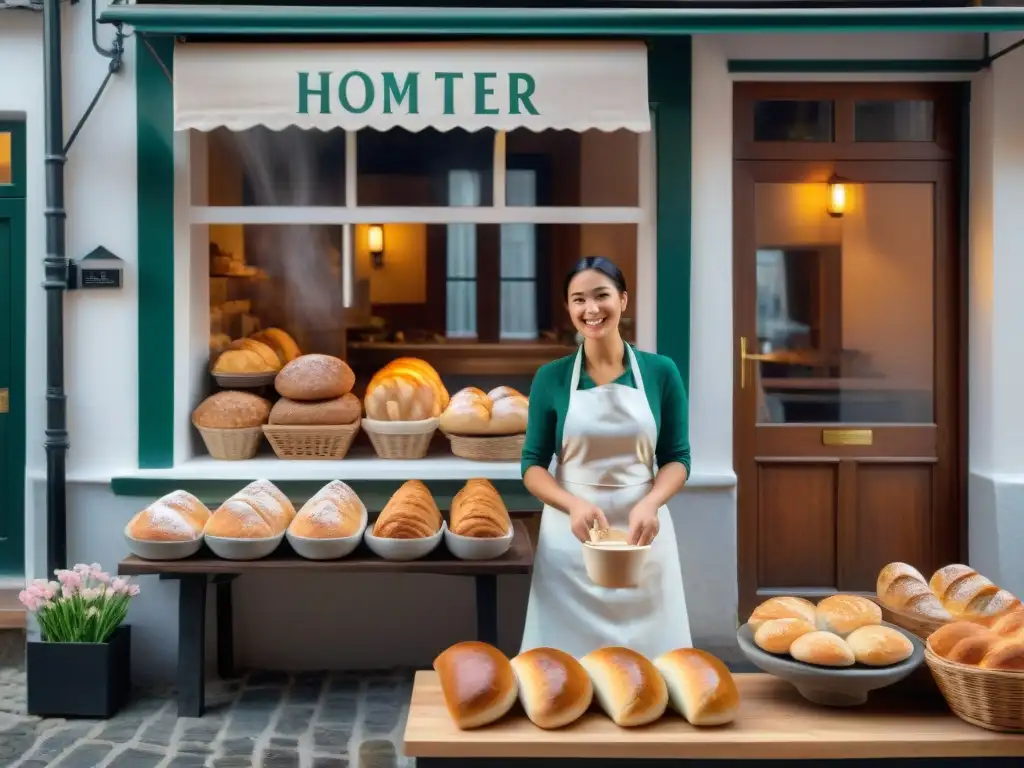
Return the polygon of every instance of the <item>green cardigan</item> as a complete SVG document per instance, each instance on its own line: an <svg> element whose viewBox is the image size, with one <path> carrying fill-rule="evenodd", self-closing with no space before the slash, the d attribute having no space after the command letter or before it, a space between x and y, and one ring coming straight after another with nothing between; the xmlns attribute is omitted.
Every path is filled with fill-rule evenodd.
<svg viewBox="0 0 1024 768"><path fill-rule="evenodd" d="M634 349L638 366L658 432L655 456L659 467L676 461L690 470L690 450L688 432L688 399L678 368L671 358ZM549 467L552 456L560 452L564 425L569 403L571 379L576 353L543 365L536 373L529 394L528 426L521 458L521 470L523 474L532 466ZM627 355L626 370L614 383L636 388ZM583 365L578 389L585 390L596 386Z"/></svg>

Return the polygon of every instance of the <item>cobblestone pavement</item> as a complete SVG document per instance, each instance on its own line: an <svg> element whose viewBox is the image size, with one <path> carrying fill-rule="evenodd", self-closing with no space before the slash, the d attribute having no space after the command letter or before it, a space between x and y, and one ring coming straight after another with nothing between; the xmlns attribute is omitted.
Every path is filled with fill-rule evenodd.
<svg viewBox="0 0 1024 768"><path fill-rule="evenodd" d="M365 675L314 673L292 675L257 671L232 682L210 681L207 692L208 710L203 718L178 718L169 690L143 692L136 696L126 709L108 721L75 721L39 719L25 715L25 676L19 665L0 668L0 768L350 768L411 768L415 762L401 756L401 743L411 689L412 672L369 673Z"/></svg>

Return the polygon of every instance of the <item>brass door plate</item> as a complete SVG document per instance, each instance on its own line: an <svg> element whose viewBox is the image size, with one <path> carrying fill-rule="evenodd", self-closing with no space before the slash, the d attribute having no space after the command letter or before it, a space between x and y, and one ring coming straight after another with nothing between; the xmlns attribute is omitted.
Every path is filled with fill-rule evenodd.
<svg viewBox="0 0 1024 768"><path fill-rule="evenodd" d="M9 390L6 388L2 388L0 391L0 413L4 414L9 412Z"/></svg>
<svg viewBox="0 0 1024 768"><path fill-rule="evenodd" d="M867 429L824 429L822 432L822 444L826 446L871 446L873 443L873 430Z"/></svg>

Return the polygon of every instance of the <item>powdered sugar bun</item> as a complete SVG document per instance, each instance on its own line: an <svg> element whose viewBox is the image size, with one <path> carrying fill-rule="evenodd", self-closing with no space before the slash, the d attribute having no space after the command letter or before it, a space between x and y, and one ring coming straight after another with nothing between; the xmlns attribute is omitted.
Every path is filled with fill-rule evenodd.
<svg viewBox="0 0 1024 768"><path fill-rule="evenodd" d="M491 390L487 393L487 397L493 402L496 402L502 399L515 396L524 397L518 390L508 386L500 386Z"/></svg>
<svg viewBox="0 0 1024 768"><path fill-rule="evenodd" d="M205 526L210 518L210 511L194 495L179 490L166 495L135 515L127 526L126 531L131 538L142 541L180 542L197 540L202 534Z"/></svg>
<svg viewBox="0 0 1024 768"><path fill-rule="evenodd" d="M335 480L325 486L306 502L291 522L288 530L292 535L304 538L330 539L335 538L347 538L358 534L366 518L365 507L353 489L342 481Z"/></svg>
<svg viewBox="0 0 1024 768"><path fill-rule="evenodd" d="M256 480L230 498L213 514L206 528L206 535L223 538L270 538L283 533L295 515L294 507L284 494L268 480Z"/></svg>

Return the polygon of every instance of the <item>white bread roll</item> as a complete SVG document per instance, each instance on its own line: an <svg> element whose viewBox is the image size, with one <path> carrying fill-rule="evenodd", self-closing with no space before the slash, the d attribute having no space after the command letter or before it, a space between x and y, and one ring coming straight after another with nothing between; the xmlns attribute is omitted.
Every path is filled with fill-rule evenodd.
<svg viewBox="0 0 1024 768"><path fill-rule="evenodd" d="M574 722L585 714L592 702L593 688L591 680L583 666L576 659L562 651L552 648L537 648L523 652L510 661L518 682L519 698L528 718L540 728L549 729L559 728Z"/></svg>
<svg viewBox="0 0 1024 768"><path fill-rule="evenodd" d="M914 646L904 634L890 627L880 626L866 626L856 629L846 638L846 642L852 651L856 662L869 666L888 666L904 661L913 654Z"/></svg>
<svg viewBox="0 0 1024 768"><path fill-rule="evenodd" d="M844 638L860 626L880 625L882 619L881 609L876 603L864 597L840 594L827 597L819 603L816 610L818 629L833 633Z"/></svg>
<svg viewBox="0 0 1024 768"><path fill-rule="evenodd" d="M835 634L827 631L815 631L803 635L795 640L790 647L790 654L795 660L814 665L832 667L848 667L855 664L854 654L847 642Z"/></svg>
<svg viewBox="0 0 1024 768"><path fill-rule="evenodd" d="M292 535L304 538L328 539L339 538L347 538L357 534L366 515L365 507L353 489L342 481L335 480L327 484L305 503L292 520L288 529Z"/></svg>
<svg viewBox="0 0 1024 768"><path fill-rule="evenodd" d="M521 395L514 395L500 399L493 403L489 427L489 433L495 435L512 435L525 433L527 425L528 405L528 399Z"/></svg>
<svg viewBox="0 0 1024 768"><path fill-rule="evenodd" d="M802 598L794 597L775 597L765 601L755 608L747 622L755 632L764 622L772 619L789 618L801 619L812 624L816 623L816 610L814 604Z"/></svg>
<svg viewBox="0 0 1024 768"><path fill-rule="evenodd" d="M754 634L754 641L757 646L768 653L777 654L788 654L794 641L803 635L815 631L815 625L802 619L792 618L781 618L765 621Z"/></svg>
<svg viewBox="0 0 1024 768"><path fill-rule="evenodd" d="M488 644L476 641L467 641L455 644L444 651L434 660L433 667L437 673L446 707L455 725L461 729L472 729L493 723L505 715L517 701L518 687L515 674L508 658L497 649Z"/></svg>
<svg viewBox="0 0 1024 768"><path fill-rule="evenodd" d="M201 536L211 515L207 507L193 495L183 490L178 490L167 494L136 514L127 525L127 532L130 537L142 541L179 542L196 540Z"/></svg>
<svg viewBox="0 0 1024 768"><path fill-rule="evenodd" d="M650 660L635 651L620 647L605 647L587 654L580 661L592 681L595 695L603 711L620 727L629 727L649 724L663 715L668 703L668 692L666 684L660 673Z"/></svg>
<svg viewBox="0 0 1024 768"><path fill-rule="evenodd" d="M730 671L721 660L709 653L698 649L684 648L668 652L657 658L654 663L665 681L673 708L693 726L713 726L726 724L734 720L739 708L739 691Z"/></svg>
<svg viewBox="0 0 1024 768"><path fill-rule="evenodd" d="M454 394L440 418L440 429L447 434L466 436L499 436L521 434L526 430L528 407L528 399L510 387L499 387L486 394L476 387L467 387Z"/></svg>
<svg viewBox="0 0 1024 768"><path fill-rule="evenodd" d="M284 494L268 480L256 480L225 501L211 517L204 532L209 536L224 538L253 539L271 538L285 532L295 515L294 507Z"/></svg>

